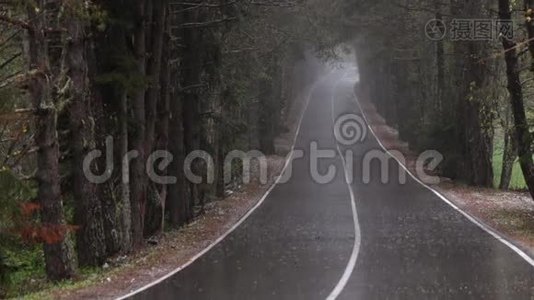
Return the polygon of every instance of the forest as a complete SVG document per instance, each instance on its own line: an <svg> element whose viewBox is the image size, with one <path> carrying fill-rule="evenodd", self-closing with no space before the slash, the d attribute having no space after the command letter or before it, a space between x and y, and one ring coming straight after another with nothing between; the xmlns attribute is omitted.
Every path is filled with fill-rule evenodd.
<svg viewBox="0 0 534 300"><path fill-rule="evenodd" d="M445 1L404 0L192 0L185 2L170 0L0 0L0 297L16 297L42 289L46 282L56 285L102 267L110 257L138 252L146 247L151 238L169 230L178 230L202 215L206 204L225 198L225 191L239 188L225 182L222 169L225 155L234 149L258 150L267 155L277 154L275 138L289 129L284 125L299 90L317 80L315 70L307 70L302 63L310 55L326 61L335 60L340 46L354 49L361 79L357 89L371 100L385 119L414 150L436 149L446 158L439 170L440 176L472 186L504 190L534 191L533 126L534 111L534 1L497 0ZM200 149L213 155L216 175L212 183L200 184L187 180L183 172L186 155ZM157 170L158 175L178 178L174 184L155 183L145 169L153 152L163 150L173 155L169 166ZM476 39L477 27L453 27L457 20L485 20L490 34ZM193 173L206 175L207 165L198 159L192 164ZM428 28L435 23L448 27L432 27L434 34L446 34L444 39L428 35ZM100 154L88 165L86 157L98 149ZM87 179L87 170L103 179L99 182ZM239 166L235 166L234 178L239 181Z"/></svg>

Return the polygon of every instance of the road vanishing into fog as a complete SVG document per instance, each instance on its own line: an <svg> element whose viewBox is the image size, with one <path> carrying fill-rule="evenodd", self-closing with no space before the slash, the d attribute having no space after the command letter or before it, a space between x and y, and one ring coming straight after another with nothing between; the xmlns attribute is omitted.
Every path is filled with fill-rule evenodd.
<svg viewBox="0 0 534 300"><path fill-rule="evenodd" d="M304 114L295 147L305 151L305 158L293 160L292 177L288 182L276 185L257 209L241 224L224 239L186 268L163 281L127 296L135 299L347 299L534 299L534 268L531 263L441 199L436 194L408 176L406 184L400 184L398 179L399 165L391 159L390 181L384 184L380 181L379 164L372 164L371 183L362 184L361 160L368 151L383 150L369 131L365 140L350 146L340 146L334 135L334 119L349 113L360 114L353 94L354 80L344 71L335 71L315 85L309 99L309 105ZM335 149L336 157L319 160L319 174L326 174L328 166L335 166L337 172L334 179L322 185L312 178L310 167L310 145L314 141L320 149ZM346 184L344 162L338 153L346 153L348 149L353 152L354 183Z"/></svg>

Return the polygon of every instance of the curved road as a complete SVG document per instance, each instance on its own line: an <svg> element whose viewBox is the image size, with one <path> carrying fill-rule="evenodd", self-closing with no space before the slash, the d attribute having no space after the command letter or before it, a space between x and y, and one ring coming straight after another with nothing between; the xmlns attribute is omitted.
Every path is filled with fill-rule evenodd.
<svg viewBox="0 0 534 300"><path fill-rule="evenodd" d="M391 159L388 184L381 183L378 164L372 164L371 183L363 184L361 162L366 152L381 149L375 137L369 133L364 141L351 146L340 146L333 134L333 118L349 113L360 114L352 92L354 81L345 76L346 72L336 71L317 84L311 94L308 107L303 117L295 148L305 150L304 158L294 160L291 179L286 183L276 185L262 204L238 227L218 244L188 267L169 278L132 296L133 299L395 299L534 299L534 267L510 248L458 212L429 190L408 176L406 184L400 184L398 179L399 165ZM321 175L327 174L329 165L337 169L333 179L327 183L318 183L310 173L310 144L314 142L322 149L335 153L334 157L319 160L318 170ZM346 184L344 163L340 153L353 152L354 183Z"/></svg>

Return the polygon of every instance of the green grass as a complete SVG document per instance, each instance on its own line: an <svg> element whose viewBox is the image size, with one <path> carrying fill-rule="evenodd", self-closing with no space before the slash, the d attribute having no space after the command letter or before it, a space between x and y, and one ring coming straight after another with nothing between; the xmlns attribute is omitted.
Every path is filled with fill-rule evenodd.
<svg viewBox="0 0 534 300"><path fill-rule="evenodd" d="M496 134L494 145L493 163L494 177L494 185L497 189L499 187L502 170L503 150L504 147L503 142L503 138L498 134ZM527 188L526 183L519 164L518 159L514 163L510 185L510 189L515 190L523 190Z"/></svg>
<svg viewBox="0 0 534 300"><path fill-rule="evenodd" d="M510 185L510 189L515 190L521 190L526 188L526 183L519 165L519 161L516 161L513 168L511 181ZM502 161L503 157L502 153L498 154L494 154L493 160L494 178L494 185L497 189L500 184L500 179L502 171Z"/></svg>
<svg viewBox="0 0 534 300"><path fill-rule="evenodd" d="M77 280L66 280L56 283L46 281L42 286L35 290L18 296L19 298L23 298L29 300L39 300L54 299L55 293L68 292L94 285L101 282L105 274L108 274L101 268L83 268L78 271Z"/></svg>
<svg viewBox="0 0 534 300"><path fill-rule="evenodd" d="M3 254L4 258L4 262L11 270L8 272L6 280L4 282L3 291L7 297L17 297L32 291L39 290L46 282L46 276L44 270L44 261L41 247L37 246L25 246L19 245L8 249L4 249Z"/></svg>

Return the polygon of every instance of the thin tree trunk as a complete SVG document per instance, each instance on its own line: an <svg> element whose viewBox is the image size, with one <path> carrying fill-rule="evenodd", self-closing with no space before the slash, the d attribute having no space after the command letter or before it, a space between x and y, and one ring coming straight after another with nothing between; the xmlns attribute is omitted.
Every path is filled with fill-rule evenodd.
<svg viewBox="0 0 534 300"><path fill-rule="evenodd" d="M64 216L62 198L60 186L59 159L59 152L57 126L57 113L54 102L51 98L51 89L49 77L50 73L47 55L47 46L43 32L45 27L44 14L37 14L34 6L28 5L27 9L30 26L34 29L29 31L29 60L30 68L35 73L30 80L28 88L35 112L35 145L39 150L37 154L37 170L36 178L38 185L38 197L41 208L41 221L44 228L61 234L60 240L44 241L44 255L47 275L50 280L60 280L72 277L75 272L73 260L73 250L67 238L67 230ZM45 1L36 1L36 7L43 10Z"/></svg>
<svg viewBox="0 0 534 300"><path fill-rule="evenodd" d="M166 12L165 29L163 42L162 61L160 76L161 87L160 92L160 100L158 104L158 109L159 113L157 130L158 132L158 149L167 151L169 147L169 133L170 111L170 89L171 85L170 81L171 75L171 66L169 66L170 58L170 42L171 38L170 33L170 22L168 7L166 7ZM160 196L162 213L161 220L160 231L164 232L166 207L168 192L168 185L162 185L159 192ZM165 175L168 175L168 169L165 170Z"/></svg>
<svg viewBox="0 0 534 300"><path fill-rule="evenodd" d="M444 41L441 39L436 42L436 53L437 75L437 85L435 107L436 111L441 115L442 109L443 93L445 85L445 64ZM438 11L436 14L436 19L442 21L443 21L443 15ZM439 4L437 8L439 10Z"/></svg>
<svg viewBox="0 0 534 300"><path fill-rule="evenodd" d="M95 47L96 40L90 40L91 45L86 49L88 65L88 70L90 86L90 92L92 111L94 118L96 149L107 149L106 141L109 134L109 129L115 127L115 122L105 109L103 96L101 91L95 80L98 74ZM121 230L118 218L119 211L117 202L114 196L114 184L112 180L96 186L101 205L107 256L113 256L121 250ZM106 158L100 158L97 162L98 169L96 173L101 174L107 169L107 162Z"/></svg>
<svg viewBox="0 0 534 300"><path fill-rule="evenodd" d="M73 183L72 193L75 200L75 221L79 227L76 234L79 263L83 266L97 266L102 264L106 257L106 249L102 215L102 208L98 197L96 185L90 182L85 176L83 168L83 160L88 153L95 145L95 138L89 115L87 75L87 63L84 51L85 26L76 12L72 11L68 15L66 25L69 41L66 50L66 56L67 75L71 82L71 103L69 109L69 113L73 159L72 169Z"/></svg>
<svg viewBox="0 0 534 300"><path fill-rule="evenodd" d="M147 12L152 14L154 23L152 27L151 36L152 37L151 42L152 47L150 53L150 57L148 61L146 73L149 80L149 87L146 96L146 145L147 151L152 151L153 149L156 136L156 123L158 103L161 94L160 91L161 90L160 83L163 45L164 41L166 10L167 0L154 0L152 4L153 8L153 12Z"/></svg>
<svg viewBox="0 0 534 300"><path fill-rule="evenodd" d="M148 49L150 47L147 64L147 77L149 84L145 99L146 115L146 133L145 150L148 156L154 150L156 150L156 120L158 116L158 104L160 100L161 92L160 84L162 57L165 28L165 24L166 0L154 0L147 8L152 10L147 10L147 14L151 16L150 18L153 22L149 27L150 29L147 38L150 42ZM162 206L164 201L162 198L166 192L164 186L158 186L156 183L148 182L149 187L147 191L149 195L145 215L145 224L144 228L145 236L150 236L160 229L162 216L158 218Z"/></svg>
<svg viewBox="0 0 534 300"><path fill-rule="evenodd" d="M534 73L534 0L524 0L524 5L526 16L526 21L525 25L527 30L528 40L528 48L532 58L530 70Z"/></svg>
<svg viewBox="0 0 534 300"><path fill-rule="evenodd" d="M261 78L259 84L259 104L260 108L258 114L259 112L259 118L257 118L257 122L259 139L260 150L267 155L273 154L275 152L273 131L273 123L271 119L273 117L274 105L273 85L272 78Z"/></svg>
<svg viewBox="0 0 534 300"><path fill-rule="evenodd" d="M145 172L145 162L146 158L145 145L146 122L145 107L145 87L139 87L132 97L132 106L134 121L134 128L131 136L132 150L137 151L138 157L133 160L132 166L130 182L132 218L132 243L135 248L142 246L143 242L144 215L147 198L147 192ZM137 0L135 3L136 19L136 23L134 35L134 52L137 63L137 68L138 76L146 76L145 66L146 62L145 55L146 50L145 31L145 5L146 0Z"/></svg>
<svg viewBox="0 0 534 300"><path fill-rule="evenodd" d="M128 159L125 159L129 150L128 137L129 132L128 129L128 100L126 91L122 89L120 97L120 155L121 159L120 163L121 167L121 208L120 213L122 237L121 240L121 248L122 252L126 253L130 252L132 245L132 213L130 193L130 163Z"/></svg>
<svg viewBox="0 0 534 300"><path fill-rule="evenodd" d="M531 147L532 143L532 137L530 133L525 111L522 86L520 80L516 43L503 37L502 42L505 53L506 70L508 82L508 90L510 94L514 122L518 147L519 160L524 177L531 195L534 197L534 164ZM499 0L499 16L501 20L511 21L510 0Z"/></svg>
<svg viewBox="0 0 534 300"><path fill-rule="evenodd" d="M186 28L183 32L184 55L183 64L183 76L182 111L185 155L197 150L199 150L200 144L200 100L197 86L201 83L202 55L200 32L194 28ZM193 209L198 201L199 195L198 185L188 182L188 186L189 196L183 201L188 201L184 208L185 209L186 223L194 218L194 214ZM198 21L198 12L187 11L183 13L183 21L187 23ZM195 161L192 166L193 172L197 173L199 168L198 162Z"/></svg>
<svg viewBox="0 0 534 300"><path fill-rule="evenodd" d="M216 197L220 198L224 197L225 191L225 187L226 183L224 180L224 167L225 161L224 163L225 151L225 139L224 127L218 123L218 128L216 134L217 143L216 147L216 173L217 177L215 192ZM224 105L225 104L221 103L221 119L225 117L224 110Z"/></svg>
<svg viewBox="0 0 534 300"><path fill-rule="evenodd" d="M506 133L505 131L503 154L502 167L502 171L501 175L499 188L502 190L507 190L509 189L512 176L513 168L514 163L517 156L516 142L514 136L515 136L514 132L505 127Z"/></svg>
<svg viewBox="0 0 534 300"><path fill-rule="evenodd" d="M491 126L491 114L479 93L487 84L486 66L481 63L489 48L482 41L456 41L455 46L455 53L466 54L464 60L457 68L459 86L456 106L457 110L456 119L456 137L458 146L455 150L458 157L456 165L456 178L472 185L489 187L493 185L493 168L492 163L493 149L492 145L493 139L493 130ZM468 1L458 1L454 8L453 15L465 18L472 18L479 15L483 0Z"/></svg>
<svg viewBox="0 0 534 300"><path fill-rule="evenodd" d="M168 187L168 204L170 224L175 227L181 226L187 223L188 219L189 203L186 193L186 185L183 168L184 156L184 139L183 124L182 101L175 93L171 93L172 97L171 106L170 126L169 133L172 138L169 141L169 149L173 156L173 160L169 168L169 175L177 177L177 183Z"/></svg>

